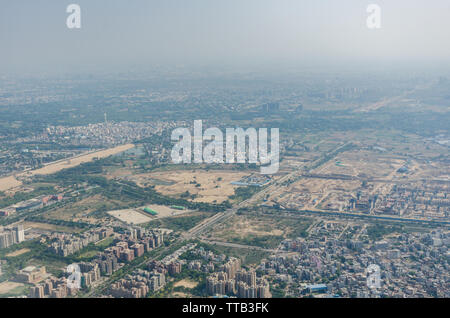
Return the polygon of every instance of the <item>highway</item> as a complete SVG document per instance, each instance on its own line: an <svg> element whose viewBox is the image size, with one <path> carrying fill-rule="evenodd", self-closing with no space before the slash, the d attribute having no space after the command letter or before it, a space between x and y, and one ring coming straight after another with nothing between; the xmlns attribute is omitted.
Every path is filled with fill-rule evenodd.
<svg viewBox="0 0 450 318"><path fill-rule="evenodd" d="M292 178L302 177L306 170L297 170L287 174L272 182L251 197L237 204L226 211L217 213L211 217L204 220L183 234L173 242L174 243L196 239L209 244L224 246L228 247L262 251L272 253L279 253L280 251L273 249L268 249L260 247L233 243L209 240L200 237L202 234L209 230L215 225L226 220L235 214L241 208L247 207L259 200L262 200L267 193L272 193L278 190L279 186L284 182ZM340 213L328 211L317 211L303 210L299 211L289 210L282 210L279 215L291 215L312 214L325 216L359 218L369 218L390 221L399 221L425 223L433 223L433 221L429 221L413 219L408 219L385 216L366 215L355 213ZM130 266L130 270L154 259L155 259L170 248L170 246L162 247L156 255L149 258L145 258L137 264ZM108 279L85 296L101 294L101 291L107 287L114 279ZM345 143L334 150L330 152L311 163L311 167L317 168L315 165L327 156L331 158L330 154L336 153L341 149L350 143ZM449 224L449 222L436 222L443 224ZM312 168L307 170L314 170Z"/></svg>
<svg viewBox="0 0 450 318"><path fill-rule="evenodd" d="M203 233L209 229L216 224L220 222L224 221L235 214L238 210L238 209L246 207L255 202L262 199L268 193L272 193L277 190L277 187L287 180L291 178L301 177L303 170L296 170L279 178L260 191L255 194L250 198L241 202L234 207L223 212L218 213L200 223L182 235L184 239L189 240L194 238ZM315 167L315 164L320 161L331 153L335 153L344 147L350 144L349 142L339 146L335 149L311 163L311 167Z"/></svg>

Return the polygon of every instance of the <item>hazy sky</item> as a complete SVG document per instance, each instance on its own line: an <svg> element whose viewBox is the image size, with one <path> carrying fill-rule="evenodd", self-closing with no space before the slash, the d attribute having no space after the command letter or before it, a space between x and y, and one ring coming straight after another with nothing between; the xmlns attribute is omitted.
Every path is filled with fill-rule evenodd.
<svg viewBox="0 0 450 318"><path fill-rule="evenodd" d="M278 63L297 65L345 63L370 63L375 61L404 62L414 65L425 63L436 63L448 66L450 61L450 0L384 0L165 0L0 0L0 71L59 71L102 68L107 69L126 68L130 66L169 65L211 65L218 64L243 65L247 64L274 65ZM74 2L81 6L81 29L69 30L66 26L66 6ZM381 6L381 29L371 30L366 27L366 8L371 2Z"/></svg>

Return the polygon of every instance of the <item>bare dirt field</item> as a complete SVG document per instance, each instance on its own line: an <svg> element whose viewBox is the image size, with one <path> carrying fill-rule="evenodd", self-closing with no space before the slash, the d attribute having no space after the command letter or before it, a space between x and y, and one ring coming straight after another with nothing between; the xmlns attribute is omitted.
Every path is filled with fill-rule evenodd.
<svg viewBox="0 0 450 318"><path fill-rule="evenodd" d="M164 218L173 216L177 216L191 212L193 211L191 210L186 209L184 210L180 210L172 208L167 206L159 205L147 205L139 209L143 209L144 207L148 207L158 213L154 218L155 219L160 218Z"/></svg>
<svg viewBox="0 0 450 318"><path fill-rule="evenodd" d="M28 229L28 228L40 230L55 232L64 232L73 233L82 231L82 229L75 228L64 226L35 222L27 222L29 221L23 222L24 229Z"/></svg>
<svg viewBox="0 0 450 318"><path fill-rule="evenodd" d="M299 237L304 235L306 230L312 222L309 218L296 219L288 218L259 217L239 215L235 215L225 222L217 225L212 232L206 235L207 238L216 241L262 247L265 248L276 248L283 239Z"/></svg>
<svg viewBox="0 0 450 318"><path fill-rule="evenodd" d="M333 174L340 174L357 177L387 178L394 170L394 172L405 164L404 160L368 151L358 151L354 152L346 152L340 154L335 158L319 168L315 169L314 173Z"/></svg>
<svg viewBox="0 0 450 318"><path fill-rule="evenodd" d="M123 209L121 210L109 211L108 214L126 223L131 224L139 224L146 223L152 220L153 219L148 216L144 215L143 213L139 212L134 209Z"/></svg>
<svg viewBox="0 0 450 318"><path fill-rule="evenodd" d="M30 249L26 248L22 248L24 249L20 249L5 255L8 257L13 257L21 255L26 253L30 251Z"/></svg>
<svg viewBox="0 0 450 318"><path fill-rule="evenodd" d="M125 151L134 147L134 144L125 144L127 145L122 145L112 148L104 150L94 152L83 155L73 158L65 159L48 165L42 168L23 173L25 175L43 175L52 174L59 171L67 168L71 168L90 161L94 160L94 158L105 158L118 153Z"/></svg>
<svg viewBox="0 0 450 318"><path fill-rule="evenodd" d="M10 176L6 177L0 178L0 191L4 191L20 186L22 183L13 176Z"/></svg>
<svg viewBox="0 0 450 318"><path fill-rule="evenodd" d="M15 282L5 281L7 282L0 283L0 294L6 294L16 289L24 286L24 284Z"/></svg>
<svg viewBox="0 0 450 318"><path fill-rule="evenodd" d="M115 210L107 212L110 215L124 222L131 224L140 224L149 222L153 220L170 217L175 217L192 212L192 210L180 210L172 208L167 206L150 204L134 209L127 209ZM150 215L142 210L147 207L157 212L158 214L154 216Z"/></svg>
<svg viewBox="0 0 450 318"><path fill-rule="evenodd" d="M274 228L268 225L266 222L248 218L235 216L232 218L234 219L229 222L228 227L224 229L224 233L216 232L217 237L221 234L232 234L244 237L249 235L262 236L268 235L273 236L278 236L283 235L284 231L279 228Z"/></svg>
<svg viewBox="0 0 450 318"><path fill-rule="evenodd" d="M198 284L199 283L188 279L184 279L179 281L174 284L174 287L178 287L180 286L191 289L196 287Z"/></svg>
<svg viewBox="0 0 450 318"><path fill-rule="evenodd" d="M299 207L307 209L313 209L325 200L327 201L331 201L338 205L342 202L346 202L349 198L349 192L357 190L361 185L360 181L335 180L331 179L324 179L304 178L279 192L269 198L284 205L283 206L291 208Z"/></svg>
<svg viewBox="0 0 450 318"><path fill-rule="evenodd" d="M229 196L234 194L234 190L237 186L230 184L233 181L238 181L244 176L248 175L248 173L235 171L213 170L215 171L195 170L176 170L172 171L156 172L133 176L134 181L141 186L150 179L158 180L162 183L168 184L156 184L155 189L162 194L170 196L177 196L188 191L191 195L195 195L194 203L195 202L220 203L228 199Z"/></svg>
<svg viewBox="0 0 450 318"><path fill-rule="evenodd" d="M82 163L90 162L96 158L103 158L125 151L134 147L134 144L125 144L127 145L122 145L109 149L94 152L82 155L75 157L57 161L57 162L50 163L43 167L35 170L26 171L18 174L17 177L28 177L36 175L43 175L52 174L64 169L74 167L79 165ZM9 177L0 178L0 191L4 191L21 185L22 183L13 176L7 176Z"/></svg>

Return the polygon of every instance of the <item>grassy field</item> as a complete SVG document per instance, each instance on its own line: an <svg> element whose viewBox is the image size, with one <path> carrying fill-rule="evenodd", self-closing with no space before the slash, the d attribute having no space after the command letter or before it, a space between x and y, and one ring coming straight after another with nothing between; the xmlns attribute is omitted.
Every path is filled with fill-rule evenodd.
<svg viewBox="0 0 450 318"><path fill-rule="evenodd" d="M108 199L101 195L97 194L83 199L67 206L51 211L45 214L45 217L51 219L55 219L67 221L87 221L91 219L90 214L96 211L104 211L117 209L126 206L121 202Z"/></svg>
<svg viewBox="0 0 450 318"><path fill-rule="evenodd" d="M192 228L197 224L206 218L207 218L213 215L211 213L201 212L193 212L186 215L176 217L164 218L155 220L148 223L146 227L150 228L154 228L158 227L170 229L176 231L186 231Z"/></svg>
<svg viewBox="0 0 450 318"><path fill-rule="evenodd" d="M234 257L240 258L243 266L250 266L260 264L261 260L269 256L271 254L263 251L244 249L231 247L227 247L218 245L214 245L203 243L201 243L200 246L204 246L207 249L212 250L216 254L223 254Z"/></svg>

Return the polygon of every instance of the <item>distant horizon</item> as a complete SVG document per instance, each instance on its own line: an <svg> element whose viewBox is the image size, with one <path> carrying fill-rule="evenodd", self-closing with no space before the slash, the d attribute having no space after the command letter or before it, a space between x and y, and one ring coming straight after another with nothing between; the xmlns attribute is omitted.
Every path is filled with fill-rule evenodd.
<svg viewBox="0 0 450 318"><path fill-rule="evenodd" d="M73 76L82 77L106 77L114 75L135 75L141 77L149 77L160 75L191 78L197 76L201 78L239 76L244 74L263 77L278 76L294 77L298 76L321 75L354 76L368 75L373 76L387 76L393 74L400 76L409 76L450 77L450 64L433 61L414 62L396 61L370 61L325 63L317 61L308 65L302 65L287 62L283 63L275 62L271 64L263 63L250 63L228 64L224 63L206 64L138 64L123 65L119 67L97 66L91 67L87 66L69 67L57 70L39 69L17 70L0 69L0 78L61 78Z"/></svg>
<svg viewBox="0 0 450 318"><path fill-rule="evenodd" d="M60 3L48 0L34 2L20 1L0 3L0 40L2 47L0 54L0 74L48 74L128 71L151 69L157 66L165 68L184 67L200 70L206 68L242 71L248 70L253 71L289 68L299 69L376 70L383 68L422 71L435 69L444 72L450 71L450 19L450 1L436 0L431 3L418 0L399 0L394 3L386 0L370 1L345 0L339 2L328 0L324 1L272 0L222 1L192 0L187 2L178 0L154 1L136 0L130 3L118 1L89 1L83 0ZM71 2L81 6L81 29L68 29L66 25L66 8ZM366 22L368 16L367 5L377 3L381 9L381 29L368 29Z"/></svg>

